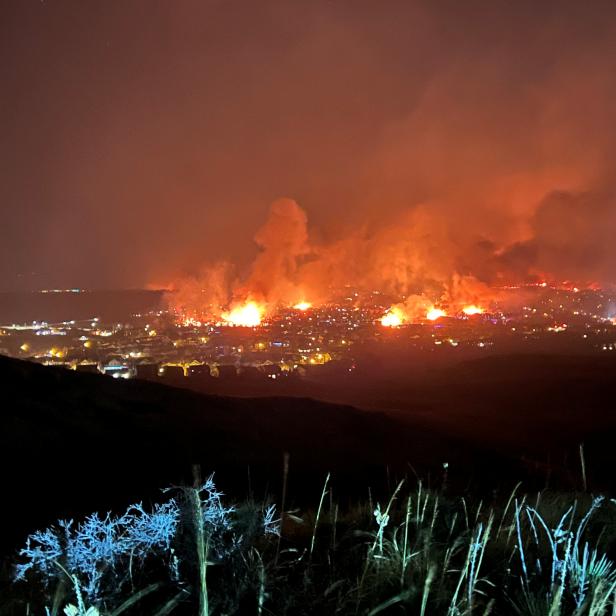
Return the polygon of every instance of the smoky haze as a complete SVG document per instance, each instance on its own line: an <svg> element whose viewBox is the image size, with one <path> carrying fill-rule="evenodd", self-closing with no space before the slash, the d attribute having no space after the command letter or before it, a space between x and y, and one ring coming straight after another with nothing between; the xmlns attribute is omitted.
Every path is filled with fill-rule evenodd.
<svg viewBox="0 0 616 616"><path fill-rule="evenodd" d="M616 282L613 236L616 231L613 164L616 139L616 8L609 2L444 1L430 2L240 2L206 1L93 3L32 0L4 2L0 10L2 102L0 288L7 290L67 286L98 288L177 285L190 296L190 286L211 288L221 302L238 290L287 300L328 283L362 282L404 293L437 283L448 294L460 286L539 276L605 283Z"/></svg>

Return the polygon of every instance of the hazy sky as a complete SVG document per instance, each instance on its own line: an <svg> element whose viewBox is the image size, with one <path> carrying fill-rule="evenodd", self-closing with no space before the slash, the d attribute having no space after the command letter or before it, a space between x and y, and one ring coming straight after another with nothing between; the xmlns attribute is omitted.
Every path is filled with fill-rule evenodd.
<svg viewBox="0 0 616 616"><path fill-rule="evenodd" d="M510 264L520 258L559 268L562 253L576 259L562 268L564 276L587 257L590 274L610 279L616 259L611 255L616 218L612 192L616 116L616 5L612 2L493 0L368 1L119 1L6 0L0 4L0 188L0 289L58 286L131 287L166 280L223 257L246 265L258 251L253 237L277 197L294 198L306 212L312 243L329 244L350 235L389 237L387 229L407 228L410 212L425 212L425 236L443 237L443 253L454 235L473 260L473 246L487 244Z"/></svg>

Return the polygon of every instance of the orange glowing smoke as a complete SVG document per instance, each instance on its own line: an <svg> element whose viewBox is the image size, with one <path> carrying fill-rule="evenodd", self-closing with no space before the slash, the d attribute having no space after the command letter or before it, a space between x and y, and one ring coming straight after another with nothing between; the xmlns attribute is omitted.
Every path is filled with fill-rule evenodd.
<svg viewBox="0 0 616 616"><path fill-rule="evenodd" d="M294 309L302 311L306 311L312 307L311 303L305 301L301 301L293 306Z"/></svg>
<svg viewBox="0 0 616 616"><path fill-rule="evenodd" d="M447 316L445 311L441 309L434 307L433 306L426 314L426 319L432 321L434 321L442 317Z"/></svg>
<svg viewBox="0 0 616 616"><path fill-rule="evenodd" d="M224 324L231 326L256 327L261 324L262 319L265 313L265 307L253 301L251 301L233 308L228 312L223 313L222 317Z"/></svg>
<svg viewBox="0 0 616 616"><path fill-rule="evenodd" d="M386 327L398 327L402 325L406 319L405 315L401 309L393 305L388 311L380 320L381 324Z"/></svg>
<svg viewBox="0 0 616 616"><path fill-rule="evenodd" d="M462 311L466 316L471 316L481 314L484 312L484 309L476 305L468 305L463 308Z"/></svg>

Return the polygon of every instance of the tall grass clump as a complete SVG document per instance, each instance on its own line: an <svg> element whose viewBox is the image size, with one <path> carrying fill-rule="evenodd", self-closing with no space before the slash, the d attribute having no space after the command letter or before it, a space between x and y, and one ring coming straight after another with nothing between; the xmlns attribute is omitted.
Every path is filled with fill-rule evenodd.
<svg viewBox="0 0 616 616"><path fill-rule="evenodd" d="M588 508L576 517L577 501L570 505L559 518L546 519L536 508L516 503L515 518L517 542L516 546L521 568L517 598L513 598L511 602L516 614L547 614L554 616L565 614L587 614L591 616L605 614L609 606L612 614L616 608L615 600L616 584L616 566L598 546L598 537L593 543L587 539L585 531L592 517L604 505L605 499L600 496L592 499Z"/></svg>
<svg viewBox="0 0 616 616"><path fill-rule="evenodd" d="M511 492L485 502L465 495L464 499L402 480L382 502L371 497L343 510L334 497L335 478L326 475L312 511L286 510L282 527L273 507L252 503L228 505L211 478L192 487L166 490L167 500L149 510L133 505L123 515L90 516L81 522L63 522L30 536L16 566L14 614L62 614L84 616L191 614L200 616L240 614L304 616L318 614L363 615L392 614L462 616L511 614L521 616L614 616L616 612L616 566L612 560L616 543L616 504L612 499L584 494L523 494L519 483Z"/></svg>

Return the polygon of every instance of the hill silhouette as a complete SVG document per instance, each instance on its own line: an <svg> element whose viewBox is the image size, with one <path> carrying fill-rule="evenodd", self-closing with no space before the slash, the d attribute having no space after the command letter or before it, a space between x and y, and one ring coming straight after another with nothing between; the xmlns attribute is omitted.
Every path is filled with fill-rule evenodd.
<svg viewBox="0 0 616 616"><path fill-rule="evenodd" d="M447 461L450 489L488 491L523 479L542 488L551 481L570 487L580 480L576 444L584 441L593 460L595 485L609 485L614 458L613 363L595 364L593 359L495 358L471 362L437 372L405 393L392 387L392 398L411 400L423 412L411 413L401 405L389 413L297 397L234 398L207 394L136 379L125 381L0 357L0 390L3 396L0 436L4 492L10 506L4 508L5 527L13 530L2 537L3 551L19 544L25 534L60 517L70 517L91 511L103 511L156 495L158 487L190 481L191 464L200 463L203 474L216 471L218 484L231 495L280 495L283 453L290 454L289 503L314 502L325 474L331 470L338 497L351 499L368 494L386 493L399 476L415 474L439 486L443 479L443 463ZM553 424L556 437L549 437Z"/></svg>

